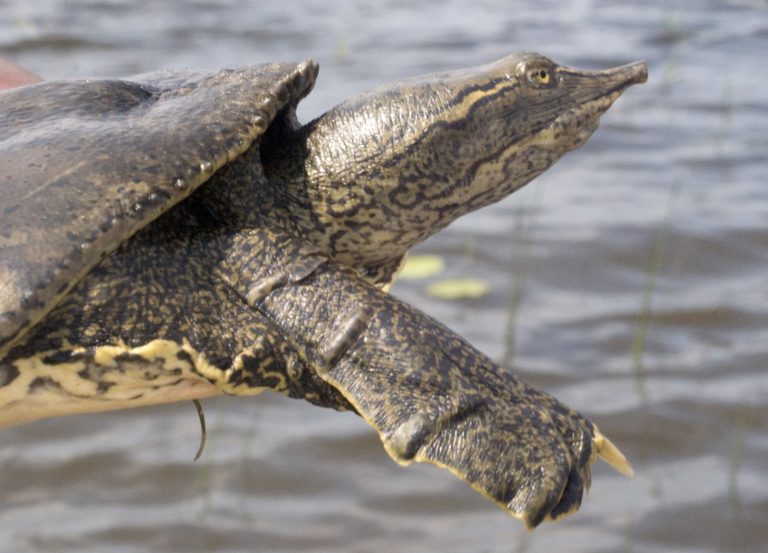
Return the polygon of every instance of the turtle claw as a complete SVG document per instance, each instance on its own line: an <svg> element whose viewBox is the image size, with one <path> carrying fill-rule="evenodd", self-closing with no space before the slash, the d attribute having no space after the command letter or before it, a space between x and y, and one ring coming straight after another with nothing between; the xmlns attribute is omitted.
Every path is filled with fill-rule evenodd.
<svg viewBox="0 0 768 553"><path fill-rule="evenodd" d="M625 456L612 441L603 435L595 425L594 430L594 437L593 442L596 455L612 467L621 474L630 478L634 477L634 472L629 462Z"/></svg>
<svg viewBox="0 0 768 553"><path fill-rule="evenodd" d="M510 513L524 522L527 530L532 531L542 522L546 520L550 521L559 519L574 513L580 508L585 491L588 487L582 475L583 470L589 471L589 465L583 466L574 465L571 469L564 488L559 496L550 490L544 501L532 501L520 511Z"/></svg>
<svg viewBox="0 0 768 553"><path fill-rule="evenodd" d="M591 484L591 466L595 458L593 425L576 412L559 408L554 404L549 405L555 408L547 411L561 439L557 445L552 444L560 453L554 456L560 462L548 466L549 476L543 471L540 477L532 479L524 485L528 490L539 489L539 500L530 502L524 509L514 515L524 522L528 530L532 530L543 521L560 519L576 512L581 505L584 496ZM539 400L543 400L548 396L536 390Z"/></svg>
<svg viewBox="0 0 768 553"><path fill-rule="evenodd" d="M560 470L564 471L569 470L560 495L550 495L537 501L532 501L514 515L523 520L529 530L533 530L543 520L555 520L572 514L579 509L585 492L589 490L591 482L591 466L597 458L600 458L620 473L631 478L635 474L629 462L614 443L605 436L593 423L589 422L576 412L571 410L565 411L555 408L549 412L553 422L558 428L569 453L569 461L563 461ZM539 392L538 399L543 402L547 395Z"/></svg>

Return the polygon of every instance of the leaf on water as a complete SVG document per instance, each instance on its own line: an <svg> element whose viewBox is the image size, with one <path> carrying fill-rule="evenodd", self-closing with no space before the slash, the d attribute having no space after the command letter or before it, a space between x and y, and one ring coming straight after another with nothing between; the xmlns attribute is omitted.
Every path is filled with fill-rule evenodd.
<svg viewBox="0 0 768 553"><path fill-rule="evenodd" d="M445 262L442 257L435 255L409 255L406 259L403 267L398 275L398 278L410 280L423 279L431 277L440 274L445 269Z"/></svg>
<svg viewBox="0 0 768 553"><path fill-rule="evenodd" d="M432 284L427 287L427 293L432 297L447 300L476 299L486 295L489 291L490 287L487 281L477 278L458 278L456 279L446 279Z"/></svg>

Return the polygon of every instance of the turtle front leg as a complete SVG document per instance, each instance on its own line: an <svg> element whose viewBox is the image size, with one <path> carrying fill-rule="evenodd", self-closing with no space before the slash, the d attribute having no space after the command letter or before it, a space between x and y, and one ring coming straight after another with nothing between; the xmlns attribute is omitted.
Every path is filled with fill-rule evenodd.
<svg viewBox="0 0 768 553"><path fill-rule="evenodd" d="M241 330L242 335L249 336L248 345L234 357L229 368L223 369L212 366L198 365L199 373L226 394L240 396L256 395L266 389L294 398L306 400L316 405L334 408L338 410L350 410L354 408L337 389L327 384L299 355L290 341L285 338L284 331L258 312L248 327Z"/></svg>
<svg viewBox="0 0 768 553"><path fill-rule="evenodd" d="M242 299L272 322L314 374L337 391L379 434L387 452L397 463L428 462L446 468L532 528L548 517L554 519L577 509L590 482L590 465L599 453L625 473L631 469L622 455L581 415L497 365L450 330L424 314L363 281L356 273L303 248L292 239L261 230L243 233L229 260L233 276L231 282Z"/></svg>

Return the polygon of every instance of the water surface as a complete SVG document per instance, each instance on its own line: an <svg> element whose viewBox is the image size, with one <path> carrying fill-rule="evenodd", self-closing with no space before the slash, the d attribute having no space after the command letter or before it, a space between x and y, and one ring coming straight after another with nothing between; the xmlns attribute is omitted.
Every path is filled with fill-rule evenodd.
<svg viewBox="0 0 768 553"><path fill-rule="evenodd" d="M764 0L724 1L540 1L366 2L209 0L195 2L38 0L0 3L0 53L49 78L122 76L166 67L209 68L312 57L322 64L318 86L299 111L305 121L347 96L393 79L490 61L516 50L537 50L575 67L605 67L638 59L650 62L649 83L630 89L612 109L591 141L521 192L455 224L417 249L446 258L447 271L425 280L399 281L393 292L448 324L479 348L585 413L629 455L638 476L630 481L597 464L592 490L580 513L559 524L545 524L532 533L445 472L425 465L402 469L388 459L372 430L357 418L268 394L255 398L205 401L211 432L203 460L192 463L200 429L191 403L55 420L0 431L0 552L164 551L377 552L756 552L768 550L768 251L768 79L764 71L768 40L768 8ZM489 293L476 300L443 301L425 293L430 283L451 277L484 279Z"/></svg>

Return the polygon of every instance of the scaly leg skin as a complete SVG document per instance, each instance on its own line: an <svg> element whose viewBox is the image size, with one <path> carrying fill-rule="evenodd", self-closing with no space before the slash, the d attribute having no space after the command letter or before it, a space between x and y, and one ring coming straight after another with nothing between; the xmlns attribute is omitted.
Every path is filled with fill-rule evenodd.
<svg viewBox="0 0 768 553"><path fill-rule="evenodd" d="M437 321L361 280L355 273L303 248L293 240L261 229L240 234L229 258L233 287L242 298L276 325L309 367L344 396L356 411L378 431L387 452L397 463L429 462L447 469L532 528L546 519L555 519L576 510L590 482L590 465L601 452L624 474L631 470L625 458L588 420L545 393L530 386L496 364Z"/></svg>

